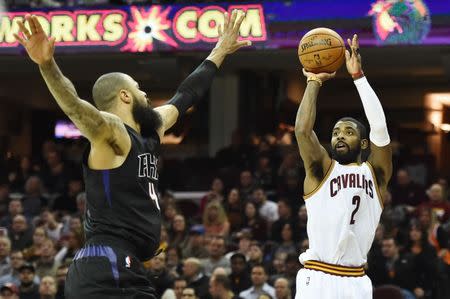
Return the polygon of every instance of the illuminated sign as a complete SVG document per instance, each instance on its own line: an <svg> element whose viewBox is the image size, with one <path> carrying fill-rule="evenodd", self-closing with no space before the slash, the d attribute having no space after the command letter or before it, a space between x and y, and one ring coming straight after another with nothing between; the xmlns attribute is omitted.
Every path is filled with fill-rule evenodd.
<svg viewBox="0 0 450 299"><path fill-rule="evenodd" d="M31 12L37 16L45 32L50 36L55 38L57 46L103 46L112 47L121 51L136 52L150 52L156 50L162 51L173 49L194 49L202 45L214 43L218 40L218 25L224 23L224 13L237 9L244 11L247 15L240 28L240 38L257 42L266 40L267 38L263 7L257 3L252 5L235 5L224 8L216 5L201 7L189 6L176 10L169 6L156 5L139 7L131 6L124 10L113 9L109 10L77 10L72 12L63 10L45 12L35 11ZM18 44L14 37L14 33L18 33L19 29L16 21L23 20L27 12L8 12L0 15L0 48L16 48Z"/></svg>

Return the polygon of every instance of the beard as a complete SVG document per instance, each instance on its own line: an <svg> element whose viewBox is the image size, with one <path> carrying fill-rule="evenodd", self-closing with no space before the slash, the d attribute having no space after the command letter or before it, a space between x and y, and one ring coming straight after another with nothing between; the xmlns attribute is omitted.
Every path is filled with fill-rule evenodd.
<svg viewBox="0 0 450 299"><path fill-rule="evenodd" d="M158 113L152 108L148 105L140 104L136 99L133 104L132 110L132 114L134 119L140 126L142 136L147 137L151 135L161 127L162 123L161 117L159 113Z"/></svg>
<svg viewBox="0 0 450 299"><path fill-rule="evenodd" d="M353 149L349 148L348 146L348 151L345 153L341 153L337 152L336 148L332 148L332 158L341 164L345 165L350 163L357 162L358 156L360 153L361 149L361 145L359 144Z"/></svg>

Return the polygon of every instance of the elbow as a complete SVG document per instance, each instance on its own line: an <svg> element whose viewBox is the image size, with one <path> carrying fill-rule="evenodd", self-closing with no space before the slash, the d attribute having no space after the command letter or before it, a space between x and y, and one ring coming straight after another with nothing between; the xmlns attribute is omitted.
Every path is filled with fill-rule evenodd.
<svg viewBox="0 0 450 299"><path fill-rule="evenodd" d="M297 138L302 137L302 138L307 137L308 137L312 134L313 130L313 129L306 125L298 122L296 122L295 127L295 133Z"/></svg>

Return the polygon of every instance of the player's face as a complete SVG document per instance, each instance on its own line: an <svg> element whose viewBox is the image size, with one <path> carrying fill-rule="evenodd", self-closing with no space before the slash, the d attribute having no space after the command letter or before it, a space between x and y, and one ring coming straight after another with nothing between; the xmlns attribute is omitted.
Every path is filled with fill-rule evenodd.
<svg viewBox="0 0 450 299"><path fill-rule="evenodd" d="M333 158L341 164L348 164L356 161L361 151L361 140L357 126L355 123L348 121L340 121L336 123L333 129L331 142L332 148L332 154Z"/></svg>

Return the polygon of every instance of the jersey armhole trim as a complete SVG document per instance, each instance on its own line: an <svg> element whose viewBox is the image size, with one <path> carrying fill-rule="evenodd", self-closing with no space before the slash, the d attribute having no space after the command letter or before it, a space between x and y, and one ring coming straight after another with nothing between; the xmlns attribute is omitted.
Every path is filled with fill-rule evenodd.
<svg viewBox="0 0 450 299"><path fill-rule="evenodd" d="M384 206L383 201L379 187L377 180L377 178L374 171L373 167L369 161L366 162L368 166L370 171L371 171L375 186L376 192L378 196L379 202L382 209L384 209Z"/></svg>
<svg viewBox="0 0 450 299"><path fill-rule="evenodd" d="M328 178L330 175L335 164L335 160L332 160L328 169L324 177L317 187L312 191L307 194L306 193L303 197L305 201L306 200L315 194L322 186Z"/></svg>

